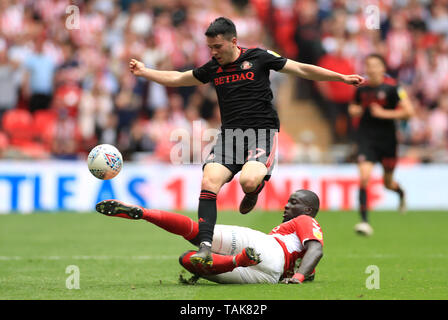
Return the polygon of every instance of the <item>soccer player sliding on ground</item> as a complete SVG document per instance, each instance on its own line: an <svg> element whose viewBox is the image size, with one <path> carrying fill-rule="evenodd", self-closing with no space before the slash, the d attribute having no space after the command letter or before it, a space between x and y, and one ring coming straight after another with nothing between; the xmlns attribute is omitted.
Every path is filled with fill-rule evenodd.
<svg viewBox="0 0 448 320"><path fill-rule="evenodd" d="M355 231L364 235L371 235L374 231L368 222L367 197L367 188L373 167L376 162L381 162L384 170L383 181L386 188L397 193L400 200L399 209L402 213L406 210L405 193L399 184L392 178L397 161L397 132L395 120L410 118L414 112L413 107L405 91L397 85L395 81L386 75L386 63L380 55L372 54L365 59L366 73L368 77L366 84L356 90L355 100L349 107L349 112L352 117L360 119L356 137L358 152L358 165L360 176L359 202L361 222L355 226Z"/></svg>
<svg viewBox="0 0 448 320"><path fill-rule="evenodd" d="M306 280L314 280L315 269L323 254L323 236L321 228L315 218L319 209L319 199L316 194L308 190L298 190L291 195L284 209L283 222L268 234L244 227L215 224L211 252L214 263L210 265L194 264L189 259L198 251L190 250L181 255L179 259L180 264L193 274L218 283L279 283L301 283ZM116 200L103 200L96 205L96 210L105 215L133 219L143 219L169 232L183 237L194 245L200 245L199 224L188 217L175 213L152 209L147 209L134 205L125 204ZM298 269L294 270L297 259L301 259Z"/></svg>
<svg viewBox="0 0 448 320"><path fill-rule="evenodd" d="M271 70L277 71L316 81L338 81L357 86L364 82L360 75L344 75L320 67L301 63L282 57L274 52L257 48L243 48L237 45L237 35L234 23L227 18L221 17L211 23L205 33L207 44L211 51L212 59L202 66L185 72L154 70L146 67L142 62L132 59L129 64L130 69L133 74L169 87L194 86L211 82L217 93L222 122L221 130L216 143L204 163L198 209L200 251L190 256L192 263L207 265L213 264L211 252L214 228L217 218L216 198L223 185L232 180L235 174L241 171L239 182L245 194L239 208L242 215L250 212L256 204L258 196L272 172L275 155L277 134L280 125L278 115L272 103L273 95L270 86L269 74Z"/></svg>

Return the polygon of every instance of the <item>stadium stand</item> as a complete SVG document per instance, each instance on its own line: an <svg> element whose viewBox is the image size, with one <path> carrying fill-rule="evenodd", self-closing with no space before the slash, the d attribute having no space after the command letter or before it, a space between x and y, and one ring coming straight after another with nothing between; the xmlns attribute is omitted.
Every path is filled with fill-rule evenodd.
<svg viewBox="0 0 448 320"><path fill-rule="evenodd" d="M1 158L83 158L96 143L110 143L116 145L128 159L151 161L167 161L167 142L156 134L181 125L190 130L195 119L209 127L218 127L219 119L214 92L208 86L172 89L131 77L127 68L129 58L139 58L149 66L165 69L185 70L204 63L210 58L203 34L210 21L219 16L228 16L236 23L241 46L259 46L272 49L287 57L345 72L351 71L362 74L362 58L375 51L386 57L390 75L397 78L416 104L417 117L400 125L400 155L405 162L446 162L448 158L448 2L444 0L379 1L380 29L370 29L366 26L368 1L336 0L332 1L288 0L281 1L259 0L221 0L217 1L173 0L163 2L123 0L117 1L95 0L74 2L80 11L79 22L81 29L68 25L73 13L67 14L65 9L73 3L67 0L6 0L0 2L0 135ZM275 87L290 86L289 99L278 98L276 102L284 128L285 146L295 145L296 149L315 150L308 156L284 156L280 161L291 162L339 162L350 161L351 126L345 110L353 92L335 84L324 84L318 87L313 83L276 75L272 79ZM293 117L299 120L294 127L289 120ZM304 118L314 125L305 128Z"/></svg>

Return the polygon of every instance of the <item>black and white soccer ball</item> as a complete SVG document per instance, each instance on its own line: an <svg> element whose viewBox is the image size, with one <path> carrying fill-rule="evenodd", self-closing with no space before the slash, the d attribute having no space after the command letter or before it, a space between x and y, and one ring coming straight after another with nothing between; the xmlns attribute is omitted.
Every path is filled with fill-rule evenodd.
<svg viewBox="0 0 448 320"><path fill-rule="evenodd" d="M101 144L93 148L90 152L87 160L89 171L97 178L103 180L108 180L113 178L118 175L122 168L123 164L123 160L122 156L120 152L115 146L108 144Z"/></svg>

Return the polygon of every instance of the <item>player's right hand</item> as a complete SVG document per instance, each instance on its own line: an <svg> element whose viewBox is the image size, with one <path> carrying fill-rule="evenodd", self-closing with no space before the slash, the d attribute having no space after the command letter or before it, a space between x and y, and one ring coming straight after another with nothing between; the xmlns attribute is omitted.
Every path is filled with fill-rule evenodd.
<svg viewBox="0 0 448 320"><path fill-rule="evenodd" d="M365 81L365 80L362 76L358 75L354 74L356 75L343 75L343 82L347 84L352 85L356 87L358 87L364 83Z"/></svg>
<svg viewBox="0 0 448 320"><path fill-rule="evenodd" d="M299 284L301 283L298 279L292 278L285 278L280 282L283 284Z"/></svg>
<svg viewBox="0 0 448 320"><path fill-rule="evenodd" d="M141 62L135 59L131 59L129 63L129 67L131 72L136 76L143 76L144 74L145 68L146 70L144 63Z"/></svg>
<svg viewBox="0 0 448 320"><path fill-rule="evenodd" d="M295 273L292 277L288 278L284 278L281 282L281 283L286 284L300 284L305 280L305 276L303 274L299 273Z"/></svg>
<svg viewBox="0 0 448 320"><path fill-rule="evenodd" d="M354 104L350 104L348 110L349 113L351 117L358 117L362 115L363 113L363 109L360 105Z"/></svg>

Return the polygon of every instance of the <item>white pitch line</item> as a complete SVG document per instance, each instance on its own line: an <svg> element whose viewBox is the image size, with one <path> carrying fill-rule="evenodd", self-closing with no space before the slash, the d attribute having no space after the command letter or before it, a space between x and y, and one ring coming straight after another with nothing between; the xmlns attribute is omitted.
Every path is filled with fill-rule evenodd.
<svg viewBox="0 0 448 320"><path fill-rule="evenodd" d="M33 260L43 260L47 261L66 260L171 260L178 259L179 256L173 255L153 255L131 256L117 256L95 255L76 255L74 256L7 256L0 256L0 261L10 261ZM380 259L388 259L397 258L397 255L387 254L359 255L353 254L349 254L343 258L357 259L361 258ZM433 254L431 255L426 255L424 256L420 255L420 258L438 259L446 259L448 255L442 254Z"/></svg>
<svg viewBox="0 0 448 320"><path fill-rule="evenodd" d="M368 255L356 254L348 254L343 257L344 258L356 259L363 258L384 259L393 259L399 257L399 254L372 254ZM431 254L429 255L419 255L420 258L439 259L444 259L448 257L446 254Z"/></svg>
<svg viewBox="0 0 448 320"><path fill-rule="evenodd" d="M92 256L86 255L78 255L76 256L30 256L26 257L20 256L0 256L0 261L7 261L30 260L167 260L178 259L178 256L160 255L138 256L115 256L93 255Z"/></svg>

